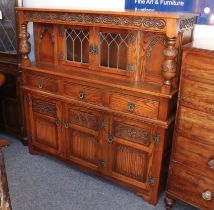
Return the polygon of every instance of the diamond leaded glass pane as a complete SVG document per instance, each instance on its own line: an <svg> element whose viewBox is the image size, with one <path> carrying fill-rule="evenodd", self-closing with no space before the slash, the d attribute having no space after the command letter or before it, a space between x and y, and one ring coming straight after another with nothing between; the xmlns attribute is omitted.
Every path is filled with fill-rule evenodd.
<svg viewBox="0 0 214 210"><path fill-rule="evenodd" d="M66 39L67 61L71 61L83 63L88 63L89 61L89 31L85 30L81 30L67 29L66 32Z"/></svg>
<svg viewBox="0 0 214 210"><path fill-rule="evenodd" d="M100 32L100 66L103 66L108 68L123 69L123 70L127 69L128 48L128 46L129 34L125 33L114 33L104 32Z"/></svg>
<svg viewBox="0 0 214 210"><path fill-rule="evenodd" d="M16 53L16 36L15 21L14 4L14 0L0 0L0 11L1 9L3 19L1 20L0 21L0 52L9 53Z"/></svg>

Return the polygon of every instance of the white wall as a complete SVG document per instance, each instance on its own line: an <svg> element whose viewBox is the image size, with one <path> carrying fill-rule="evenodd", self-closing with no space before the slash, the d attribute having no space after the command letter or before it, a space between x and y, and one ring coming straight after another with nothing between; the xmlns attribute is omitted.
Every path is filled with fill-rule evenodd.
<svg viewBox="0 0 214 210"><path fill-rule="evenodd" d="M120 10L124 9L125 5L125 0L23 0L24 6L26 7L30 7L49 8L57 8L68 9L75 8L90 9L97 10L95 9L99 9L112 10L110 9L116 10Z"/></svg>

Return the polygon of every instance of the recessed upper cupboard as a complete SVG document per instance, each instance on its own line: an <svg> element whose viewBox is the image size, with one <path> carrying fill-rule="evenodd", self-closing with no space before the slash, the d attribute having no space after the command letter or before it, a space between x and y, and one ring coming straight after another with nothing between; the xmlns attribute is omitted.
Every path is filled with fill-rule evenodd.
<svg viewBox="0 0 214 210"><path fill-rule="evenodd" d="M166 34L162 32L142 31L132 29L111 28L91 26L67 25L58 25L43 23L35 23L34 28L36 55L36 61L39 62L59 64L61 65L79 67L89 70L100 72L107 75L113 75L133 81L140 81L150 83L155 83L159 85L163 84L162 67L165 60L164 50L167 48L167 38ZM182 40L184 35L180 33L175 40L175 47L179 48L184 40ZM185 39L189 39L191 37L186 36Z"/></svg>

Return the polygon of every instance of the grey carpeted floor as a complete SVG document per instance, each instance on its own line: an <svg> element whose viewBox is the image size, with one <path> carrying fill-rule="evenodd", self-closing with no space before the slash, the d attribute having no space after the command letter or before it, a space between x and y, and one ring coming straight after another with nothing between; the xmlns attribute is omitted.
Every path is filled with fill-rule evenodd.
<svg viewBox="0 0 214 210"><path fill-rule="evenodd" d="M4 149L4 154L10 193L13 210L155 210L153 209L164 210L164 202L163 204L164 195L162 195L156 207L154 207L143 201L143 199L125 189L97 177L86 174L63 163L52 158L40 156L33 156L28 153L27 147L25 147L17 140L8 136L3 136L6 138L12 140L13 144L9 147ZM194 210L194 208L178 202L174 209L177 210Z"/></svg>

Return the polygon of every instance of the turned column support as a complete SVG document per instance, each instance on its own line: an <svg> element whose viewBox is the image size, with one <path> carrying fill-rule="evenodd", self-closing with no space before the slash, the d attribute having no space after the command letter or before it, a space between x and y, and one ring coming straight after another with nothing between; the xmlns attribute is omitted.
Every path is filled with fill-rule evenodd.
<svg viewBox="0 0 214 210"><path fill-rule="evenodd" d="M25 22L21 24L20 32L19 37L20 40L19 45L19 52L21 53L22 57L22 65L26 65L25 66L30 64L31 62L29 58L29 54L31 50L31 45L28 40L30 38L30 34L27 31L27 23Z"/></svg>
<svg viewBox="0 0 214 210"><path fill-rule="evenodd" d="M165 59L162 65L162 73L164 80L162 88L162 92L166 93L170 93L172 89L172 80L176 77L177 65L177 59L178 51L175 46L176 44L176 37L168 37L167 40L167 47L164 49L163 53L165 57Z"/></svg>

